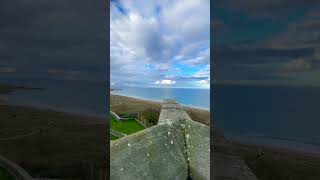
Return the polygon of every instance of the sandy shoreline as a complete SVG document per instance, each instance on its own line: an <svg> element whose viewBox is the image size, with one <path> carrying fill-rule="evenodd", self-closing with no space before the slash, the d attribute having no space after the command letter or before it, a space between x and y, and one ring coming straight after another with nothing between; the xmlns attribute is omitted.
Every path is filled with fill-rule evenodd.
<svg viewBox="0 0 320 180"><path fill-rule="evenodd" d="M64 169L64 167L86 162L95 166L100 167L106 164L106 147L105 139L107 139L107 123L104 119L92 117L88 117L67 113L30 107L6 105L0 105L0 112L1 116L0 127L0 154L15 162L34 174L40 173L34 169L42 169L44 172L47 169ZM76 171L82 171L76 168Z"/></svg>
<svg viewBox="0 0 320 180"><path fill-rule="evenodd" d="M113 95L123 96L124 97L131 98L139 100L149 101L157 103L161 103L164 101L162 100L149 99L137 96L132 96L124 95L120 93L116 93L112 91L110 91L110 96ZM206 111L210 112L210 107L209 109L207 108L201 107L190 105L180 104L184 107L188 108L192 108Z"/></svg>
<svg viewBox="0 0 320 180"><path fill-rule="evenodd" d="M0 154L23 167L32 175L36 176L40 174L45 176L62 177L83 177L89 166L99 169L104 168L108 165L107 160L107 151L108 147L106 142L107 136L107 122L105 118L102 118L73 113L57 111L45 108L32 107L28 106L13 105L0 99ZM0 93L4 94L18 90L15 86L0 85Z"/></svg>
<svg viewBox="0 0 320 180"><path fill-rule="evenodd" d="M149 100L140 99L131 97L113 94L110 94L110 109L118 114L124 113L127 114L132 114L137 113L149 108L157 110L160 114L161 108L161 102ZM188 107L182 106L193 120L210 126L210 112L206 110L190 107Z"/></svg>
<svg viewBox="0 0 320 180"><path fill-rule="evenodd" d="M230 140L226 140L218 131L211 126L211 143L213 150L213 157L220 158L220 154L227 154L231 153L241 157L252 171L258 178L260 180L316 180L320 179L320 154L316 154L297 152L291 150L264 146L252 144L248 144L240 142ZM228 168L233 168L231 167L225 167L222 163L215 166L222 166L225 171L228 172Z"/></svg>
<svg viewBox="0 0 320 180"><path fill-rule="evenodd" d="M47 169L54 169L60 172L71 171L77 174L81 173L84 169L78 168L77 164L88 163L98 167L104 167L108 166L107 151L108 150L107 139L108 125L104 118L93 117L70 113L31 107L10 105L0 100L0 154L22 166L33 174L46 173L50 173ZM231 149L244 160L260 180L268 180L272 179L281 180L298 180L302 179L311 180L315 180L320 179L320 155L294 152L289 150L236 142L237 141L225 141L211 126L211 143L227 143L231 145ZM145 109L151 108L161 111L161 102L146 100L110 94L110 109L116 112L128 114L136 113ZM210 112L205 110L189 107L184 107L191 118L203 124L210 125Z"/></svg>
<svg viewBox="0 0 320 180"><path fill-rule="evenodd" d="M86 111L82 111L78 109L66 109L62 107L60 107L56 105L38 104L36 103L32 104L32 102L14 102L14 103L7 99L6 95L12 93L16 91L40 91L44 89L42 88L38 88L19 86L15 86L11 85L3 84L0 83L0 105L17 106L30 107L35 108L41 110L48 110L57 111L63 113L71 114L72 115L85 117L92 118L90 117L97 118L104 118L105 121L106 119L106 112L102 114L103 113L97 113Z"/></svg>
<svg viewBox="0 0 320 180"><path fill-rule="evenodd" d="M320 179L320 154L305 153L301 152L292 151L287 149L283 149L263 146L250 144L244 144L236 142L232 142L232 150L237 154L242 157L250 168L257 176L261 180L268 180L272 179L281 180L316 180Z"/></svg>

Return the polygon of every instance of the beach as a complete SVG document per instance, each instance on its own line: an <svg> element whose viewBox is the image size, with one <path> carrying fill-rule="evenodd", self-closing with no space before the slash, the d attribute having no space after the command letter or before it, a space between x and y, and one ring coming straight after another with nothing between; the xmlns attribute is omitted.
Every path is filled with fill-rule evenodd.
<svg viewBox="0 0 320 180"><path fill-rule="evenodd" d="M316 154L297 152L291 150L259 145L242 143L235 141L226 140L218 131L211 126L211 145L213 161L213 166L217 167L213 169L213 174L224 174L216 171L223 171L226 175L234 166L229 166L220 159L227 160L230 164L231 160L236 161L236 157L240 157L248 166L252 172L256 175L259 180L316 180L320 179L320 154ZM218 162L220 163L215 165L214 162ZM228 157L225 159L221 158L223 157Z"/></svg>
<svg viewBox="0 0 320 180"><path fill-rule="evenodd" d="M87 116L32 107L13 105L9 105L5 101L1 101L0 106L1 119L0 124L1 129L0 134L0 154L20 165L33 175L40 176L40 175L56 177L60 176L69 177L82 176L88 166L92 166L98 169L107 167L109 165L106 152L107 144L107 123L104 118ZM211 142L214 148L212 152L225 153L232 151L243 159L260 180L268 180L272 179L281 180L298 180L302 179L311 180L315 180L320 179L320 160L320 155L307 153L299 153L291 150L267 147L233 141L229 141L223 138L222 134L212 127L211 138ZM161 101L152 101L110 94L110 109L118 114L125 116L130 116L143 111L151 109L159 113L161 109ZM184 108L192 119L203 124L210 125L210 112L205 110L184 106ZM6 93L15 91L15 86L10 87L6 86Z"/></svg>
<svg viewBox="0 0 320 180"><path fill-rule="evenodd" d="M292 179L296 180L301 179L310 179L315 180L320 179L319 170L320 170L319 131L319 120L320 114L318 110L320 99L318 95L319 88L313 87L298 87L294 88L287 86L224 85L216 84L215 89L216 93L215 100L216 105L213 109L214 117L214 124L225 138L232 148L233 151L244 159L252 170L257 175L259 179L266 180L273 179L277 180Z"/></svg>
<svg viewBox="0 0 320 180"><path fill-rule="evenodd" d="M107 127L105 119L100 119L75 115L48 110L42 110L30 107L0 105L0 110L1 118L0 125L1 129L0 136L0 153L7 158L20 165L33 175L48 173L51 171L69 171L64 169L66 168L78 173L83 170L76 167L86 163L100 168L105 165L106 151L107 146L105 140L107 139L106 130ZM69 172L70 177L76 174L74 174ZM57 175L61 175L59 172Z"/></svg>
<svg viewBox="0 0 320 180"><path fill-rule="evenodd" d="M212 153L223 154L227 154L231 153L237 155L244 160L249 167L256 175L261 180L302 180L300 179L309 180L315 180L320 179L320 168L320 155L307 153L297 152L286 149L275 148L258 145L242 143L235 141L230 141L224 138L222 133L217 131L218 130L211 126L211 141L213 149ZM161 109L161 101L151 101L116 95L111 95L110 98L111 110L123 114L131 114L150 108ZM207 125L210 125L210 115L209 111L188 107L184 107L189 115L192 119Z"/></svg>
<svg viewBox="0 0 320 180"><path fill-rule="evenodd" d="M126 115L130 115L132 114L141 112L148 109L152 109L159 112L160 114L161 108L161 101L155 101L140 99L112 94L110 96L110 109L118 114ZM206 125L210 126L210 112L206 110L190 107L183 106L183 107L191 118L195 121L202 123Z"/></svg>
<svg viewBox="0 0 320 180"><path fill-rule="evenodd" d="M232 142L232 150L237 154L242 157L250 168L257 176L261 180L316 180L320 179L320 154L316 154L297 152L291 150L261 146L250 144L243 144L236 142Z"/></svg>
<svg viewBox="0 0 320 180"><path fill-rule="evenodd" d="M76 178L85 177L90 166L95 170L105 169L107 160L106 162L107 155L106 151L107 145L107 121L103 118L93 117L62 112L46 109L41 109L33 107L10 105L3 101L0 105L0 113L1 117L0 126L0 154L21 166L34 176L51 177L59 177ZM6 86L7 92L11 92L15 90L14 86L10 87Z"/></svg>

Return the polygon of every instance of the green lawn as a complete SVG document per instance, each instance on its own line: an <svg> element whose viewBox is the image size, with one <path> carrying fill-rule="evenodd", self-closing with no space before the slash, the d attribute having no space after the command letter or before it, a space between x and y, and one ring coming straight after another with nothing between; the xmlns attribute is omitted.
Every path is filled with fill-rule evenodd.
<svg viewBox="0 0 320 180"><path fill-rule="evenodd" d="M111 134L110 135L110 140L115 140L119 138Z"/></svg>
<svg viewBox="0 0 320 180"><path fill-rule="evenodd" d="M7 172L7 171L0 167L0 180L15 180L15 178Z"/></svg>
<svg viewBox="0 0 320 180"><path fill-rule="evenodd" d="M112 115L110 115L110 127L115 130L123 133L128 135L139 131L144 129L144 127L133 119L129 119L121 122L116 121Z"/></svg>

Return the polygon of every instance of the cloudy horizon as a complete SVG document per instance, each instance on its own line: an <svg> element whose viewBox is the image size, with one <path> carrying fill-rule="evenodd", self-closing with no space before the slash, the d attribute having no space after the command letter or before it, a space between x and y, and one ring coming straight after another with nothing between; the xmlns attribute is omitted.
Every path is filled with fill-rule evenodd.
<svg viewBox="0 0 320 180"><path fill-rule="evenodd" d="M14 0L1 0L0 6L0 81L14 81L16 80L26 82L38 80L44 80L51 81L55 80L86 81L103 83L107 82L107 43L107 35L105 31L107 14L104 2L100 1L75 0L63 1Z"/></svg>
<svg viewBox="0 0 320 180"><path fill-rule="evenodd" d="M210 88L210 2L206 0L192 1L194 0L156 1L139 1L141 0L130 1L112 0L110 6L110 81L111 86L129 86L152 87L173 87L196 88Z"/></svg>
<svg viewBox="0 0 320 180"><path fill-rule="evenodd" d="M297 0L281 0L275 1L261 0L260 2L247 0L242 1L238 0L216 0L212 10L213 14L212 21L214 36L213 40L216 63L214 70L215 76L215 83L255 85L284 85L307 86L320 86L320 15L319 11L320 6L320 2L316 0L311 0L308 2Z"/></svg>

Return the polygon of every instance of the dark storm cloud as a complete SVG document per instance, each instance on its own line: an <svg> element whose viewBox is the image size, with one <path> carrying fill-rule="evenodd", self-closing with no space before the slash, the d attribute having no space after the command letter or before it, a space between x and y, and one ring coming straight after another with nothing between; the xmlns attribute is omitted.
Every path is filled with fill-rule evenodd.
<svg viewBox="0 0 320 180"><path fill-rule="evenodd" d="M256 18L272 18L287 17L288 15L289 14L294 13L298 10L302 10L311 9L316 7L320 5L320 1L316 0L216 0L215 2L216 8L227 8L237 12L241 12L251 16L251 17Z"/></svg>
<svg viewBox="0 0 320 180"><path fill-rule="evenodd" d="M224 30L225 29L225 25L223 21L218 19L213 19L211 22L211 28L212 28L214 32L219 32Z"/></svg>
<svg viewBox="0 0 320 180"><path fill-rule="evenodd" d="M315 85L320 86L319 81L313 81L313 74L320 74L320 1L280 0L275 1L263 0L245 0L241 1L233 0L217 0L214 13L214 17L219 21L223 22L223 31L216 31L215 35L218 40L214 42L214 47L215 65L213 71L217 82L259 84L276 84Z"/></svg>
<svg viewBox="0 0 320 180"><path fill-rule="evenodd" d="M314 49L312 48L291 49L285 50L287 49L274 49L270 47L268 48L256 48L252 49L240 47L238 47L232 48L224 46L226 47L219 47L218 46L216 50L214 50L215 54L218 59L220 58L226 61L230 62L247 64L254 63L266 63L266 61L280 61L277 59L275 59L275 57L282 58L294 58L302 56L310 56L314 53Z"/></svg>
<svg viewBox="0 0 320 180"><path fill-rule="evenodd" d="M61 77L47 71L51 69L57 69L61 71L79 72L78 79L89 80L105 80L107 71L106 66L107 57L106 55L108 42L106 29L107 23L106 4L102 1L95 0L91 1L87 0L70 0L66 1L60 0L5 0L0 2L0 66L16 69L15 73L12 73L12 77L21 77L57 79Z"/></svg>
<svg viewBox="0 0 320 180"><path fill-rule="evenodd" d="M284 48L288 49L293 48L319 48L320 46L320 14L316 11L313 11L306 13L306 15L298 21L288 23L287 28L271 39L270 45L277 48Z"/></svg>
<svg viewBox="0 0 320 180"><path fill-rule="evenodd" d="M254 43L254 44L241 43L227 46L218 46L214 51L216 61L214 70L215 78L218 80L250 80L254 81L259 80L265 81L266 80L289 80L288 78L284 78L278 75L284 72L288 73L314 69L319 69L319 62L314 59L315 49L311 47L305 48L293 48L285 49L275 48L268 46L264 43L258 44ZM298 59L305 59L302 61Z"/></svg>

